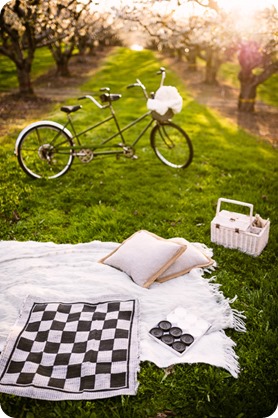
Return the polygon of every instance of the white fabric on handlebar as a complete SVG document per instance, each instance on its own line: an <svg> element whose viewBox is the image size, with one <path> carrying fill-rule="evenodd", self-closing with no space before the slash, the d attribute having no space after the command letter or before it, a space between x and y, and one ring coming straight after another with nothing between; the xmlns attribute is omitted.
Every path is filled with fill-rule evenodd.
<svg viewBox="0 0 278 418"><path fill-rule="evenodd" d="M181 111L183 102L182 98L175 87L171 86L162 86L156 91L154 99L148 99L147 104L147 108L150 110L155 111L161 115L164 115L170 108L174 113L178 113Z"/></svg>

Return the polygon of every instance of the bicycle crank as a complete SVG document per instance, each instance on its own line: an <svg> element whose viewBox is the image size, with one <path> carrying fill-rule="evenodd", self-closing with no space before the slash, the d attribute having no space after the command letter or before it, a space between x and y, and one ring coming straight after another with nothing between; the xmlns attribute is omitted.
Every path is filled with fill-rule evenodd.
<svg viewBox="0 0 278 418"><path fill-rule="evenodd" d="M75 154L79 159L82 163L89 163L94 158L94 154L92 150L88 149L82 149L77 153Z"/></svg>
<svg viewBox="0 0 278 418"><path fill-rule="evenodd" d="M123 146L122 149L123 147L123 152L125 157L130 158L136 159L137 157L134 153L134 149L132 147L128 146Z"/></svg>

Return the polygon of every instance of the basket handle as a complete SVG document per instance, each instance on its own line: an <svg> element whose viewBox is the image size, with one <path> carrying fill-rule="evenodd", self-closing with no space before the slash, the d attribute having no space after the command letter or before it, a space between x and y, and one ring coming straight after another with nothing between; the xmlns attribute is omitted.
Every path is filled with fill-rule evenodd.
<svg viewBox="0 0 278 418"><path fill-rule="evenodd" d="M253 218L253 204L242 202L240 201L223 198L219 198L218 200L216 213L218 216L220 209L221 203L223 202L230 203L242 206L245 206L250 208L250 225L252 224Z"/></svg>

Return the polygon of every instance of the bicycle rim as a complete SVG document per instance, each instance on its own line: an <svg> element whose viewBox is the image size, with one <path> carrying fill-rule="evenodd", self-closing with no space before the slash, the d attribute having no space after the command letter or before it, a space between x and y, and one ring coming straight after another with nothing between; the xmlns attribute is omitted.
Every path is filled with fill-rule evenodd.
<svg viewBox="0 0 278 418"><path fill-rule="evenodd" d="M159 124L154 127L151 133L151 145L156 155L160 160L164 164L173 168L184 168L188 167L191 162L193 158L193 149L192 144L190 139L184 130L178 126L171 122L168 122L164 124Z"/></svg>
<svg viewBox="0 0 278 418"><path fill-rule="evenodd" d="M20 141L18 149L18 161L23 170L29 175L34 178L54 179L60 177L68 171L74 159L71 148L73 145L72 139L61 129L55 126L44 124L46 125L39 125L27 131Z"/></svg>

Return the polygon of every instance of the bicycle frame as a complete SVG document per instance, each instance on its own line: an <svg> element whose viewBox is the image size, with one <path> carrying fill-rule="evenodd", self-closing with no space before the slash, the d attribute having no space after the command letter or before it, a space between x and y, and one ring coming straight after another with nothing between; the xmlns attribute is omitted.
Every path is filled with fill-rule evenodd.
<svg viewBox="0 0 278 418"><path fill-rule="evenodd" d="M109 109L110 114L101 120L78 132L74 125L73 113L79 110L82 106L78 105L72 106L62 106L60 110L67 114L67 120L64 125L53 121L45 120L32 123L19 133L15 146L15 151L19 164L25 173L36 179L40 178L55 179L65 174L70 169L75 156L83 163L89 163L96 156L122 155L128 158L137 159L135 152L135 146L150 127L150 144L155 154L162 163L173 168L185 168L191 163L193 156L193 149L190 139L185 131L170 120L174 113L170 108L161 117L158 111L152 110L154 102L148 102L149 99L156 99L154 92L149 94L144 86L138 78L135 83L128 85L127 88L137 87L141 88L147 101L148 111L121 128L115 113L112 103L121 98L121 94L110 93L110 87L104 87L99 90L105 93L100 95L100 102L94 96L86 95L77 99L89 99L100 109ZM124 133L137 124L144 120L149 117L148 121L144 127L140 127L137 132L139 132L131 144L125 141ZM111 121L113 127L113 134L101 128L94 133L94 137L88 138L90 142L82 143L81 137L103 125L107 124ZM157 74L161 74L161 88L165 78L165 70L162 66ZM112 141L119 136L121 141ZM181 97L178 95L178 104L180 101ZM116 128L114 131L114 123Z"/></svg>
<svg viewBox="0 0 278 418"><path fill-rule="evenodd" d="M132 148L134 147L145 133L151 126L156 121L153 119L151 119L131 144L127 144L124 138L123 133L132 127L146 118L151 114L151 111L146 112L145 114L139 117L128 124L121 129L119 123L112 105L110 103L108 106L104 106L104 108L109 107L110 111L110 115L101 121L78 133L75 131L73 120L69 114L67 123L63 127L64 131L69 125L73 133L72 139L75 140L76 138L78 145L73 145L70 150L76 150L84 148L80 140L80 137L87 133L108 122L113 119L117 128L117 132L113 134L107 138L103 139L101 143L97 145L91 145L87 146L87 143L85 146L93 151L95 156L100 155L123 154L125 151L125 147ZM122 142L117 144L113 144L114 147L118 147L122 149L116 150L107 150L95 151L96 149L100 149L108 144L112 140L120 135L120 137Z"/></svg>

